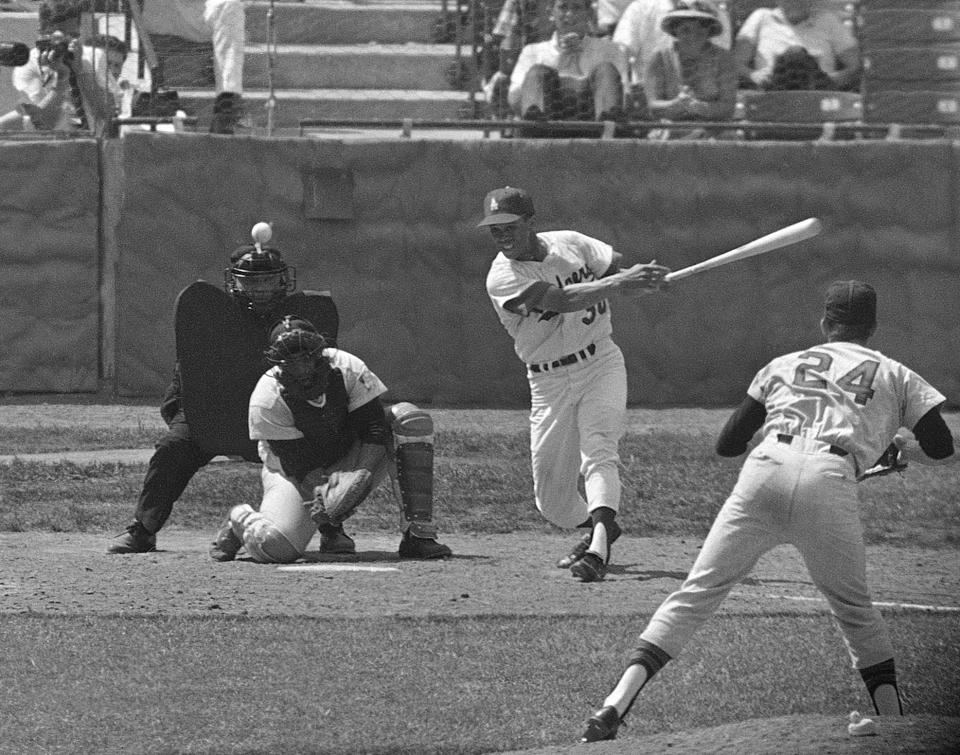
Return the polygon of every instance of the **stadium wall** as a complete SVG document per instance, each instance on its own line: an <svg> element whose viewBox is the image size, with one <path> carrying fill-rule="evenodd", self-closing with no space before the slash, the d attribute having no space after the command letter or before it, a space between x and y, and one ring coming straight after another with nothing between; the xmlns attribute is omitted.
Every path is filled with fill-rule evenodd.
<svg viewBox="0 0 960 755"><path fill-rule="evenodd" d="M331 289L341 311L341 346L365 358L391 389L391 396L435 405L525 406L528 396L524 371L484 292L484 277L493 252L488 235L475 227L486 190L504 184L524 186L534 195L540 229L571 228L608 240L629 259L656 259L676 270L808 216L821 217L825 232L811 241L677 282L666 295L612 301L616 339L626 353L631 404L721 406L738 401L754 372L773 355L817 342L819 301L826 283L836 278L864 278L879 288L881 324L873 345L918 370L960 405L960 265L957 143L941 141L784 142L496 141L352 141L238 138L143 133L104 143L98 162L94 143L0 145L0 170L26 148L43 169L32 185L50 187L80 166L88 169L69 183L74 191L15 192L0 206L0 221L31 243L15 243L9 231L0 240L0 262L36 260L30 274L55 284L71 268L85 285L65 292L16 292L8 279L3 338L18 353L18 370L4 366L2 390L91 390L90 369L99 360L100 382L123 396L159 396L174 362L172 306L178 292L198 277L219 284L230 250L249 241L249 228L260 219L274 223L274 242L296 268L299 288ZM85 381L66 382L52 367L79 361ZM72 231L69 260L57 255L65 225ZM103 186L102 229L96 230L96 205L98 177ZM38 302L63 298L70 306L38 310ZM9 321L25 322L7 338ZM49 335L66 329L70 338Z"/></svg>

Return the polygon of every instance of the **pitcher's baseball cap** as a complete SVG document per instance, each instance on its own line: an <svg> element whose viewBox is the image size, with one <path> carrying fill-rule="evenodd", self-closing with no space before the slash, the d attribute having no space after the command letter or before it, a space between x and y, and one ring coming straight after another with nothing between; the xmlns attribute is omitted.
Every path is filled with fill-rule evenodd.
<svg viewBox="0 0 960 755"><path fill-rule="evenodd" d="M515 222L526 216L534 214L533 201L524 190L508 186L490 191L484 199L484 219L478 223L478 227Z"/></svg>
<svg viewBox="0 0 960 755"><path fill-rule="evenodd" d="M876 321L876 293L874 288L868 284L857 280L835 281L827 289L824 305L824 316L829 321L841 324L854 325L874 325Z"/></svg>

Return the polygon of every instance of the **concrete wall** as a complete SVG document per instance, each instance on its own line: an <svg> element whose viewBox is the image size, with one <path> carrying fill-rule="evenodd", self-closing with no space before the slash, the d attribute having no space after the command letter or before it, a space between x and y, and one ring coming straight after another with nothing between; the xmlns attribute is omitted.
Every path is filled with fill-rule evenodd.
<svg viewBox="0 0 960 755"><path fill-rule="evenodd" d="M172 305L179 290L197 278L219 282L230 251L247 240L250 227L260 219L274 223L275 241L297 270L300 287L331 289L341 311L341 345L367 360L397 397L438 405L524 406L528 400L524 371L484 292L484 276L494 252L488 235L475 228L484 192L501 184L521 185L533 193L540 228L573 228L609 241L630 259L656 259L674 268L684 267L805 217L821 217L825 232L803 244L678 282L669 293L637 300L614 299L615 336L627 355L631 403L725 405L738 401L756 369L777 353L816 343L821 292L831 279L858 277L874 283L880 294L880 328L873 345L920 371L957 404L960 400L960 255L958 251L957 149L951 142L717 143L651 143L628 141L320 141L142 133L111 143L103 154L105 200L101 276L101 372L123 396L159 395L173 365Z"/></svg>
<svg viewBox="0 0 960 755"><path fill-rule="evenodd" d="M90 139L58 142L0 144L0 347L0 390L40 392L81 392L98 390L100 305L99 282L101 244L99 238L100 178L98 143Z"/></svg>

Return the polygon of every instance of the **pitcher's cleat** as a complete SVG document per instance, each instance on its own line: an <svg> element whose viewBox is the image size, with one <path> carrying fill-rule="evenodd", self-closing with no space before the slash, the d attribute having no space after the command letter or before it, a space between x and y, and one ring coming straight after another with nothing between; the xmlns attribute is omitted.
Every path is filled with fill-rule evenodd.
<svg viewBox="0 0 960 755"><path fill-rule="evenodd" d="M321 538L319 552L325 554L335 554L348 555L356 553L356 548L355 541L345 533L342 526L325 525L319 528Z"/></svg>
<svg viewBox="0 0 960 755"><path fill-rule="evenodd" d="M156 535L147 531L139 521L135 522L127 527L124 533L116 538L116 542L112 543L107 549L108 554L148 553L156 550Z"/></svg>
<svg viewBox="0 0 960 755"><path fill-rule="evenodd" d="M423 560L444 558L452 556L452 551L448 546L438 543L435 539L422 538L411 535L409 531L404 533L398 549L399 557L403 559L419 559Z"/></svg>
<svg viewBox="0 0 960 755"><path fill-rule="evenodd" d="M584 733L579 740L580 743L586 743L616 739L617 733L622 721L614 706L605 706L592 715L588 721Z"/></svg>
<svg viewBox="0 0 960 755"><path fill-rule="evenodd" d="M569 568L583 557L589 548L592 540L592 529L584 534L573 548L569 554L558 560L556 566L559 568ZM622 533L622 529L615 520L611 526L608 535L608 547L613 545Z"/></svg>
<svg viewBox="0 0 960 755"><path fill-rule="evenodd" d="M239 537L236 535L229 521L228 520L218 532L209 552L210 557L214 560L220 562L228 562L235 559L243 544Z"/></svg>
<svg viewBox="0 0 960 755"><path fill-rule="evenodd" d="M605 578L607 571L607 566L603 559L591 551L587 551L582 558L573 564L570 568L571 574L582 582L592 582L601 581Z"/></svg>

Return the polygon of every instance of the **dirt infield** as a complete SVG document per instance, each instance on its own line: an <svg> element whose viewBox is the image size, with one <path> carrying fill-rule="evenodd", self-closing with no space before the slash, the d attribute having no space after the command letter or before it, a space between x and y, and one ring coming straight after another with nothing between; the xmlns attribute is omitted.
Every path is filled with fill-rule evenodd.
<svg viewBox="0 0 960 755"><path fill-rule="evenodd" d="M441 539L452 547L456 557L445 561L415 562L397 559L398 535L353 533L359 550L355 557L322 557L314 549L296 571L244 559L221 565L206 555L212 534L166 528L160 533L157 553L108 556L109 537L77 533L0 533L4 564L0 585L4 613L87 614L195 614L365 617L369 616L586 615L650 612L682 581L700 546L694 539L624 537L618 542L607 580L599 584L580 584L552 564L572 544L569 536L530 534L444 535ZM902 606L960 613L960 552L883 547L871 548L868 556L875 599L892 611ZM827 610L794 549L782 546L764 556L754 573L732 593L720 611L745 612L822 612Z"/></svg>

